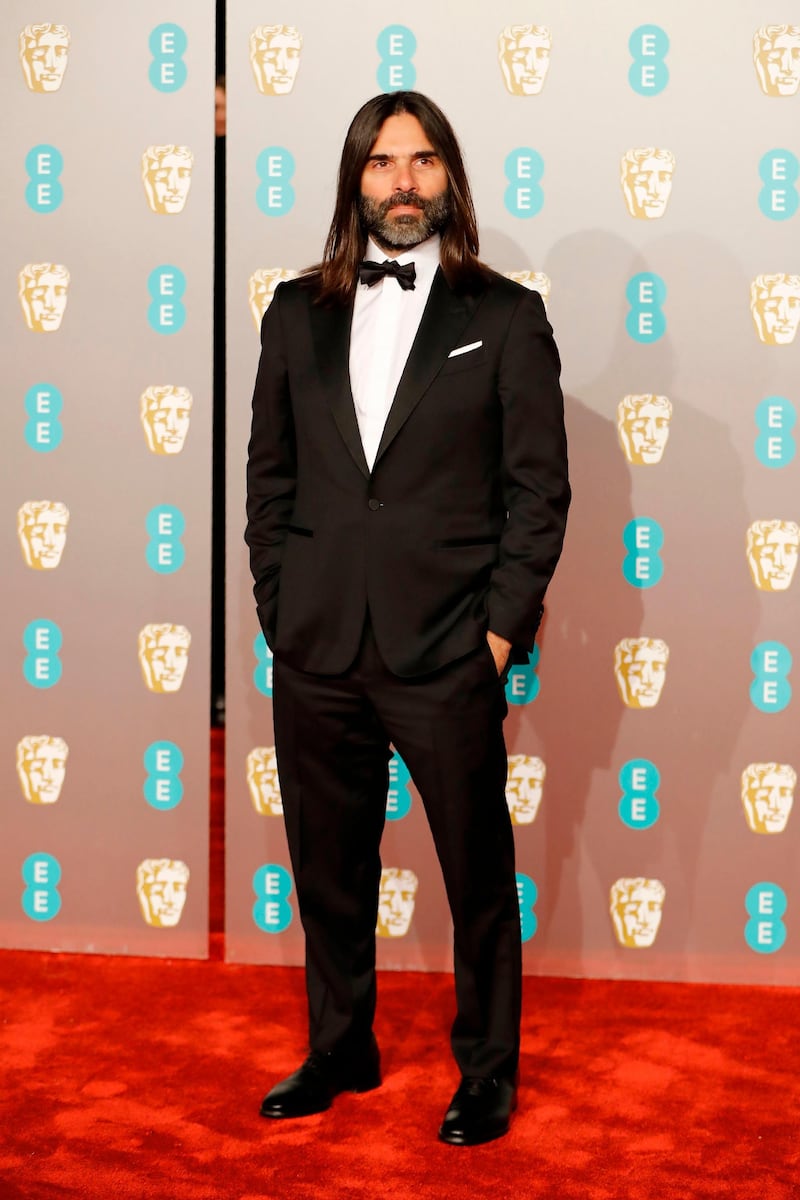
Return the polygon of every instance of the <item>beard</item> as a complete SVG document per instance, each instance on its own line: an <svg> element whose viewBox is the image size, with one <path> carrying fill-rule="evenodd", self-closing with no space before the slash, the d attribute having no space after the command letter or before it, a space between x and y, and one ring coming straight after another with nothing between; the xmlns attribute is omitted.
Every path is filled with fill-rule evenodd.
<svg viewBox="0 0 800 1200"><path fill-rule="evenodd" d="M422 198L415 193L398 191L382 202L360 195L358 211L363 227L383 251L397 251L415 247L436 233L442 231L451 217L450 192L446 190L428 199ZM407 213L389 218L389 209L398 205L415 206L419 211L418 215Z"/></svg>

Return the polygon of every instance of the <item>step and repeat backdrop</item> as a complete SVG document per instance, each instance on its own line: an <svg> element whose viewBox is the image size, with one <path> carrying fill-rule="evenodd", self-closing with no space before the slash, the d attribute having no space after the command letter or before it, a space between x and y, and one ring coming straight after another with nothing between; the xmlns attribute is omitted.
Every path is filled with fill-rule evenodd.
<svg viewBox="0 0 800 1200"><path fill-rule="evenodd" d="M272 658L258 629L244 544L244 471L260 321L278 282L319 259L331 214L340 148L353 112L375 93L416 87L441 104L460 135L474 186L485 261L543 294L563 358L574 501L563 559L549 593L545 621L528 666L513 669L508 684L508 800L517 836L519 897L527 973L781 983L800 979L799 816L792 815L800 758L795 672L800 668L800 463L796 451L800 394L800 14L781 0L707 4L620 1L602 14L588 3L406 3L399 9L352 0L345 12L307 0L282 5L238 0L228 5L228 373L227 948L231 960L299 964L304 950L282 825L271 713ZM402 761L394 758L388 800L377 942L382 966L440 970L451 965L448 909L419 797Z"/></svg>
<svg viewBox="0 0 800 1200"><path fill-rule="evenodd" d="M2 263L0 301L4 395L0 413L0 541L3 565L1 766L0 945L10 947L205 957L208 943L208 774L213 160L214 5L211 0L142 0L130 10L86 0L5 0L0 17L0 103L3 113Z"/></svg>

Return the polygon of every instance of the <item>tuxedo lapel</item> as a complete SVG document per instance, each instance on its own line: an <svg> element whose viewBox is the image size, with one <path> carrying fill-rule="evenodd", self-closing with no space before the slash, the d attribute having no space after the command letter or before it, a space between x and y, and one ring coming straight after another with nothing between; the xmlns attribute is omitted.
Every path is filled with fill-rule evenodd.
<svg viewBox="0 0 800 1200"><path fill-rule="evenodd" d="M310 322L318 369L318 377L323 387L338 430L355 462L365 476L369 476L369 468L365 457L354 407L349 374L350 331L352 318L352 305L327 307L319 305L310 305Z"/></svg>

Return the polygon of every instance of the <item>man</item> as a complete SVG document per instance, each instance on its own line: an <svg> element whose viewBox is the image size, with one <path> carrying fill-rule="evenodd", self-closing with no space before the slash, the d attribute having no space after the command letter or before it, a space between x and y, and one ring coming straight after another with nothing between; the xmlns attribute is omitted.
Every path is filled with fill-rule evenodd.
<svg viewBox="0 0 800 1200"><path fill-rule="evenodd" d="M510 661L526 660L541 616L541 602L560 553L569 498L558 357L539 295L495 274L479 262L477 231L469 187L456 137L440 109L416 92L376 96L355 115L344 144L334 215L321 266L277 288L262 325L262 355L255 387L248 471L248 539L260 623L273 653L275 738L290 853L305 934L311 1055L264 1099L261 1115L286 1118L323 1111L341 1090L366 1091L380 1084L379 1052L371 1029L375 1007L375 935L391 740L420 790L442 868L454 924L457 1011L451 1045L463 1078L439 1134L454 1145L488 1141L506 1132L516 1102L521 986L520 928L511 824L505 801L504 676Z"/></svg>

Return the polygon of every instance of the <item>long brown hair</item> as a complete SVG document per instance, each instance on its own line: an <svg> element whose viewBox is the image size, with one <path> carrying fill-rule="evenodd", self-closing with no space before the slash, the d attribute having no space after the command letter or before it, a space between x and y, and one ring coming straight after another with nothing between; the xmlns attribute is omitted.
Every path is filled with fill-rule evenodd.
<svg viewBox="0 0 800 1200"><path fill-rule="evenodd" d="M453 128L439 107L423 94L410 90L376 96L362 106L353 119L346 136L339 168L335 208L321 263L308 270L316 273L318 285L316 301L346 303L352 300L356 289L358 268L364 256L367 238L359 217L359 202L362 174L381 128L388 117L406 113L416 117L448 176L451 213L442 234L440 257L442 269L451 287L468 290L486 277L488 270L479 260L479 238L471 191L461 151Z"/></svg>

